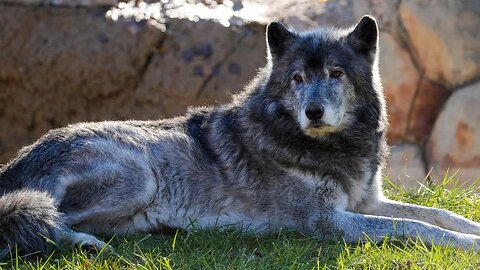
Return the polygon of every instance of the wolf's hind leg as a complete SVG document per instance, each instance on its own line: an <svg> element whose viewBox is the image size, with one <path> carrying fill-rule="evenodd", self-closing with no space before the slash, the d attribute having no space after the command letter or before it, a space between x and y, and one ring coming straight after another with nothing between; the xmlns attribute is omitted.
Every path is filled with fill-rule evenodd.
<svg viewBox="0 0 480 270"><path fill-rule="evenodd" d="M395 218L402 218L422 221L446 229L458 232L470 234L480 235L480 223L475 222L464 217L447 210L411 204L405 203L384 199L373 203L361 211L362 213L367 214L383 216Z"/></svg>
<svg viewBox="0 0 480 270"><path fill-rule="evenodd" d="M113 248L104 242L89 234L81 232L77 232L67 227L62 227L60 239L60 243L64 244L68 244L72 246L77 247L88 252L99 252L101 251L109 253L113 251Z"/></svg>

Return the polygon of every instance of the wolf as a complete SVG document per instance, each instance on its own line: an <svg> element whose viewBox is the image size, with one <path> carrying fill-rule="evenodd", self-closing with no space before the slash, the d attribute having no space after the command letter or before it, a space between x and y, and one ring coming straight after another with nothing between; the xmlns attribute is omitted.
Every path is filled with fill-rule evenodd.
<svg viewBox="0 0 480 270"><path fill-rule="evenodd" d="M420 240L429 245L449 245L460 248L480 250L480 224L449 211L389 200L382 193L382 171L388 151L385 135L387 128L387 116L378 65L378 27L374 18L366 15L351 29L321 28L305 32L297 32L276 21L269 24L266 31L267 63L252 82L228 104L215 107L191 108L186 115L172 119L149 121L115 121L92 123L79 123L51 130L34 143L21 149L16 157L0 169L0 230L5 256L15 248L23 254L47 254L50 250L49 242L99 250L111 248L94 235L120 235L157 232L165 228L194 229L234 229L257 233L269 233L283 229L294 230L323 240L334 240L341 237L348 243L367 241L377 242L392 238Z"/></svg>

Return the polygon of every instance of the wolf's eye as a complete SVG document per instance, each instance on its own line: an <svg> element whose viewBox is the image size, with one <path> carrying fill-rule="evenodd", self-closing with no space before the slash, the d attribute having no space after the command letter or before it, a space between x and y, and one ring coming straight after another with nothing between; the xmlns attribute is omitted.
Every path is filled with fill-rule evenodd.
<svg viewBox="0 0 480 270"><path fill-rule="evenodd" d="M334 70L330 72L330 77L333 78L339 78L343 76L345 74L342 71L337 69L338 70Z"/></svg>
<svg viewBox="0 0 480 270"><path fill-rule="evenodd" d="M302 83L304 80L302 76L297 74L293 76L293 80L297 83Z"/></svg>

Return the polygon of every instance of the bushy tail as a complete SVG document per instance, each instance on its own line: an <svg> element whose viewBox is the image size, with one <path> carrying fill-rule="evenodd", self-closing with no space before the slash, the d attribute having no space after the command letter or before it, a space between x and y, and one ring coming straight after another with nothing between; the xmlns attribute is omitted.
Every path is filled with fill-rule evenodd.
<svg viewBox="0 0 480 270"><path fill-rule="evenodd" d="M8 246L1 252L0 257L8 255L11 251L14 255L17 250L20 255L38 254L41 255L47 254L50 250L51 246L48 239L55 241L58 235L58 230L60 223L60 216L54 204L54 200L47 192L43 192L31 190L19 190L4 195L0 197L0 235L2 239Z"/></svg>

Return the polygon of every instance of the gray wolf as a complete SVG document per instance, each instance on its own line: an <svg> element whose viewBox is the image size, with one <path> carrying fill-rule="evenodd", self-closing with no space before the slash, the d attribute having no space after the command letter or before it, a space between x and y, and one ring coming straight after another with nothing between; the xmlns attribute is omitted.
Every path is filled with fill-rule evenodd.
<svg viewBox="0 0 480 270"><path fill-rule="evenodd" d="M480 224L448 211L392 201L383 196L381 188L381 173L388 150L385 138L387 123L385 104L378 69L378 27L374 18L365 15L352 29L323 28L307 32L296 32L275 21L267 27L267 64L245 90L234 97L231 103L220 106L193 108L184 116L166 120L87 123L81 123L50 131L33 144L20 150L17 156L0 169L0 230L6 254L16 247L24 254L49 252L48 238L54 242L95 249L110 248L94 234L115 235L158 231L166 227L186 229L236 229L258 233L274 232L283 229L295 230L322 239L337 239L342 236L346 242L369 241L377 242L389 238L403 239L407 238L420 239L427 244L447 245L478 250L480 242Z"/></svg>

